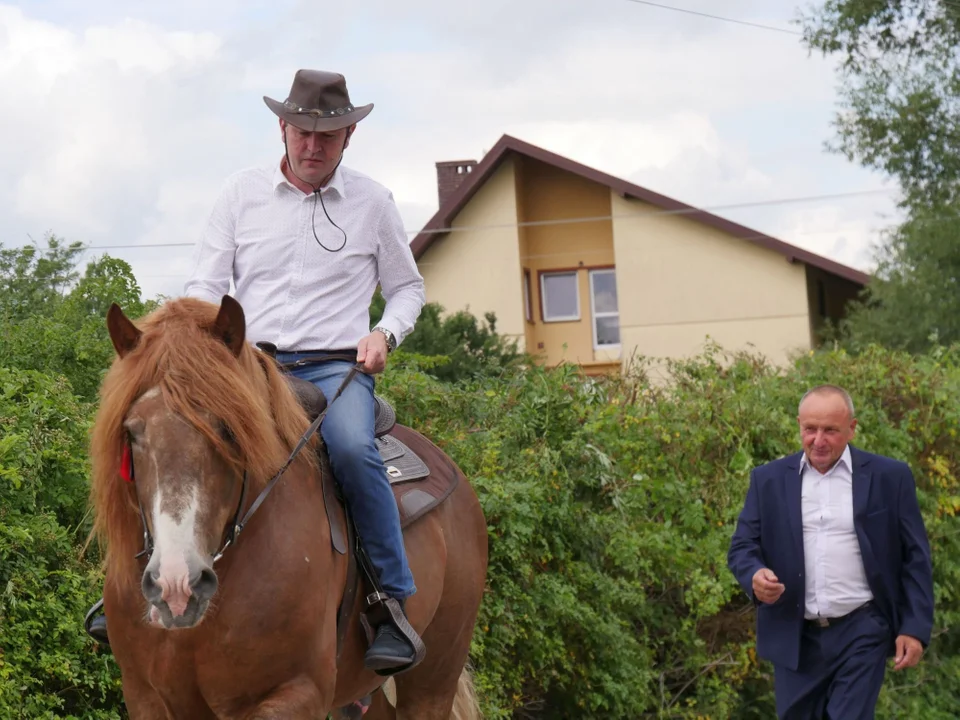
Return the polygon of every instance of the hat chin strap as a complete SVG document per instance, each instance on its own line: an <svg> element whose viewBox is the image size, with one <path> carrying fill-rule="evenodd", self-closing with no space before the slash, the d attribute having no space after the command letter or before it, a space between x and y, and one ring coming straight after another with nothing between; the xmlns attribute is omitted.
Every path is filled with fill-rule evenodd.
<svg viewBox="0 0 960 720"><path fill-rule="evenodd" d="M339 252L344 248L347 242L347 233L331 219L327 211L321 190L323 182L315 187L297 174L290 159L285 130L283 136L287 166L292 174L303 183L313 188L314 206L311 220L312 230L315 240L323 249L329 252ZM338 248L332 249L324 245L317 235L315 223L316 207L316 200L319 196L321 206L328 222L339 230L343 236L343 242ZM348 129L341 149L338 160L333 170L323 181L328 181L333 175L341 163L350 134Z"/></svg>

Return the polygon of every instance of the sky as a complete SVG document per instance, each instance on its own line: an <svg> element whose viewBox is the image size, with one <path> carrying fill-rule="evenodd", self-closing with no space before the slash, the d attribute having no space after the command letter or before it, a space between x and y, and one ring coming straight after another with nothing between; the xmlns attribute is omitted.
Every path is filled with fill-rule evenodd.
<svg viewBox="0 0 960 720"><path fill-rule="evenodd" d="M505 133L867 272L883 231L897 219L895 184L827 150L838 101L835 61L807 53L798 36L660 8L632 0L488 0L482 4L424 0L331 3L302 0L151 0L0 0L0 243L9 248L41 240L49 233L90 246L87 260L107 253L130 262L146 296L180 295L193 263L195 245L225 178L241 168L277 162L283 152L276 118L263 103L264 94L283 101L298 67L344 73L353 103L376 105L359 127L343 161L391 189L411 239L437 209L436 161L481 158ZM661 0L662 4L797 32L798 3L784 0Z"/></svg>

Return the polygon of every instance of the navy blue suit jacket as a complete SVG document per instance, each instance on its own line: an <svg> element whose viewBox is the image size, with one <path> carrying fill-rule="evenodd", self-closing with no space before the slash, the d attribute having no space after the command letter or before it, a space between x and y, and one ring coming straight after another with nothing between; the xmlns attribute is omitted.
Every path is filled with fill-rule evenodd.
<svg viewBox="0 0 960 720"><path fill-rule="evenodd" d="M757 654L775 664L796 670L799 660L805 596L805 569L802 527L800 462L801 452L753 469L749 488L728 553L728 566L757 607ZM867 579L875 602L893 630L889 653L894 653L894 638L901 633L919 639L925 647L929 643L933 621L933 584L929 544L917 501L913 475L905 463L851 447L854 523ZM760 603L754 596L752 586L753 575L763 567L771 569L786 589L774 604Z"/></svg>

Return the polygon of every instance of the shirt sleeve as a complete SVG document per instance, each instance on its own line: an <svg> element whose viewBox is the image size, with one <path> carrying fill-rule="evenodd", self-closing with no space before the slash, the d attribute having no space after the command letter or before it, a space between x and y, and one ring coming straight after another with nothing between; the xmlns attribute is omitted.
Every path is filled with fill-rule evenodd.
<svg viewBox="0 0 960 720"><path fill-rule="evenodd" d="M424 281L416 265L403 225L402 220L391 193L384 200L378 224L378 268L381 290L386 301L384 313L379 325L391 331L395 337L398 345L412 330L425 302Z"/></svg>
<svg viewBox="0 0 960 720"><path fill-rule="evenodd" d="M235 255L237 247L235 233L238 204L238 189L236 183L230 182L222 190L215 203L200 239L193 271L184 288L184 295L218 304L229 291L233 275Z"/></svg>

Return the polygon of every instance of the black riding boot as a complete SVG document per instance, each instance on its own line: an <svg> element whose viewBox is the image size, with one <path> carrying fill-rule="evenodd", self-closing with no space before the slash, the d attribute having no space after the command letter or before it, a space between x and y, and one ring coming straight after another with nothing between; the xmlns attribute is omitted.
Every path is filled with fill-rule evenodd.
<svg viewBox="0 0 960 720"><path fill-rule="evenodd" d="M95 640L104 646L109 647L106 616L103 614L96 614L103 608L103 601L101 598L88 612L84 622L85 631Z"/></svg>
<svg viewBox="0 0 960 720"><path fill-rule="evenodd" d="M411 665L416 659L416 649L389 616L376 627L374 640L364 656L365 667L384 675L392 674ZM405 601L400 599L398 603L403 614L406 619Z"/></svg>

